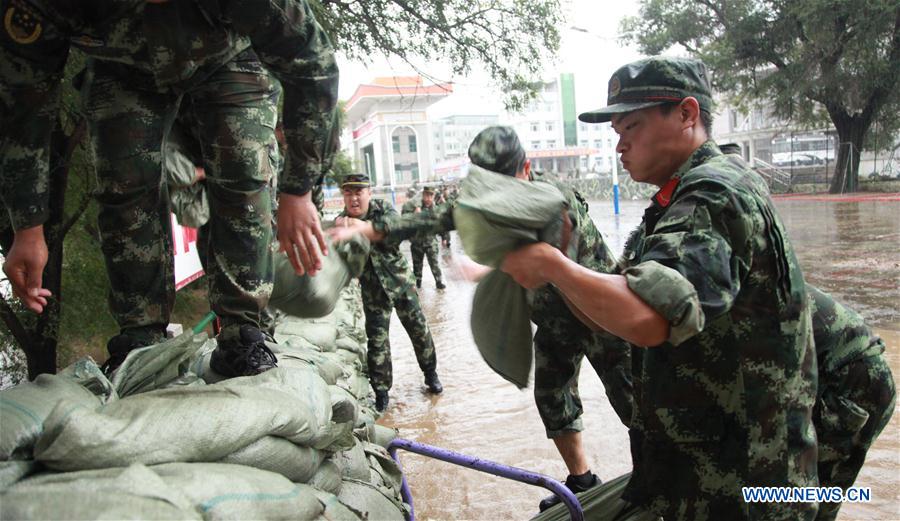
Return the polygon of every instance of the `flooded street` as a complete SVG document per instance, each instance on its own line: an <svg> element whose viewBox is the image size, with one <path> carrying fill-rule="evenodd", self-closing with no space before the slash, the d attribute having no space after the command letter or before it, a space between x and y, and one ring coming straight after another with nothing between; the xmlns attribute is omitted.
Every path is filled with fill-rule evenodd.
<svg viewBox="0 0 900 521"><path fill-rule="evenodd" d="M392 320L391 339L394 362L394 382L389 410L380 422L398 428L402 437L550 475L561 480L567 472L552 442L547 438L533 401L531 388L520 391L492 372L481 359L470 337L469 318L474 285L448 277L448 289L438 293L426 265L421 299L433 333L438 355L438 370L446 390L438 397L427 396L408 338L395 315ZM833 294L836 298L860 312L884 339L888 347L888 358L895 375L900 375L900 202L851 202L813 201L785 198L776 203L789 232L808 281ZM417 519L527 519L537 512L538 501L547 494L544 490L401 451L401 459L412 492ZM593 471L606 481L631 470L627 431L610 407L598 377L589 364L584 364L579 384L584 406L585 446ZM872 503L844 504L839 520L900 519L900 416L897 412L873 448L855 485L872 488ZM620 254L628 234L640 221L646 201L628 201L623 203L619 217L613 215L611 202L592 202L591 214L613 251ZM459 243L454 235L453 249L459 252Z"/></svg>

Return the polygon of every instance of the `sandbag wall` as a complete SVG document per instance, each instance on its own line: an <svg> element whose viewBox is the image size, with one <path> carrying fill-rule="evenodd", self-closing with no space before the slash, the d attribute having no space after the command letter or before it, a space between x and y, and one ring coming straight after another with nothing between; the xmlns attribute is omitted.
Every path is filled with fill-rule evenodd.
<svg viewBox="0 0 900 521"><path fill-rule="evenodd" d="M191 333L134 352L109 381L91 359L82 359L56 375L43 375L33 381L0 392L0 519L281 519L314 520L406 519L409 507L400 500L401 473L384 448L396 432L376 424L365 366L365 333L357 283L345 289L333 313L318 320L279 316L275 337L278 343L269 345L279 358L279 368L251 377L223 379L208 368L215 340Z"/></svg>

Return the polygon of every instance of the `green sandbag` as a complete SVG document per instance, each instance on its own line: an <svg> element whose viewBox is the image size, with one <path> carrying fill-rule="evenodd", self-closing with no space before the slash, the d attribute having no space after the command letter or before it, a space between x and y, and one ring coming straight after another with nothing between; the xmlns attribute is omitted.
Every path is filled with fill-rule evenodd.
<svg viewBox="0 0 900 521"><path fill-rule="evenodd" d="M355 510L341 502L338 497L333 494L316 490L315 492L316 496L323 505L325 510L321 516L321 521L361 521L366 519L362 513Z"/></svg>
<svg viewBox="0 0 900 521"><path fill-rule="evenodd" d="M279 436L300 445L309 446L332 443L324 429L331 421L332 402L328 387L314 369L276 368L259 375L230 379L217 384L194 387L164 389L135 395L112 402L96 411L63 400L51 413L45 423L46 432L35 446L35 458L52 469L67 470L124 466L134 462L148 464L182 461L217 461L268 435Z"/></svg>
<svg viewBox="0 0 900 521"><path fill-rule="evenodd" d="M308 484L319 490L325 491L336 495L340 493L342 486L342 481L341 472L337 465L332 460L326 460L319 467L313 477L309 480Z"/></svg>
<svg viewBox="0 0 900 521"><path fill-rule="evenodd" d="M335 317L330 315L319 318L301 318L289 316L283 317L275 324L275 338L278 343L296 344L300 347L308 347L316 351L327 352L334 352L337 335L337 325Z"/></svg>
<svg viewBox="0 0 900 521"><path fill-rule="evenodd" d="M467 255L479 263L494 267L498 267L506 253L526 244L542 240L549 242L558 242L566 200L558 189L547 183L533 183L488 171L472 165L466 178L461 185L460 196L454 209L454 219L461 242Z"/></svg>
<svg viewBox="0 0 900 521"><path fill-rule="evenodd" d="M166 483L159 475L141 464L128 467L65 473L42 473L22 481L6 490L0 498L0 519L65 519L70 520L117 519L126 520L157 519L200 520L205 518L182 492Z"/></svg>
<svg viewBox="0 0 900 521"><path fill-rule="evenodd" d="M365 452L370 470L370 477L369 482L375 485L379 485L389 489L399 496L403 475L399 466L384 447L373 443L363 442L362 444Z"/></svg>
<svg viewBox="0 0 900 521"><path fill-rule="evenodd" d="M632 505L622 500L621 496L632 474L629 473L597 486L577 495L582 507L585 519L593 521L656 521L660 518L643 508ZM570 519L567 507L562 502L534 517L531 521L566 521Z"/></svg>
<svg viewBox="0 0 900 521"><path fill-rule="evenodd" d="M121 398L131 395L175 385L184 385L201 377L193 371L192 365L201 353L211 351L215 342L204 333L195 334L190 331L160 343L134 350L128 354L126 359L113 375L112 382Z"/></svg>
<svg viewBox="0 0 900 521"><path fill-rule="evenodd" d="M383 521L405 521L408 514L408 507L395 495L385 488L373 485L369 483L344 478L339 497L342 503L364 514L367 519Z"/></svg>
<svg viewBox="0 0 900 521"><path fill-rule="evenodd" d="M533 354L532 347L532 332L527 294L526 290L517 284L505 273L495 269L479 282L474 295L470 323L474 340L482 357L492 370L521 389L527 386L531 370Z"/></svg>
<svg viewBox="0 0 900 521"><path fill-rule="evenodd" d="M329 255L322 257L322 269L314 276L297 276L285 253L275 254L273 287L269 305L289 315L297 317L321 317L329 314L334 310L343 288L347 286L352 279L359 276L365 265L369 251L369 241L361 236L337 245L329 243Z"/></svg>
<svg viewBox="0 0 900 521"><path fill-rule="evenodd" d="M71 365L56 375L41 374L32 382L26 382L0 392L0 460L15 459L31 459L32 449L43 430L43 422L61 399L65 399L74 404L91 409L96 408L116 395L111 384L92 360L84 358Z"/></svg>
<svg viewBox="0 0 900 521"><path fill-rule="evenodd" d="M151 467L153 471L160 475L165 482L185 494L202 514L205 520L234 520L257 519L314 520L324 511L324 505L317 499L315 489L308 485L293 483L284 477L274 473L238 465L173 463Z"/></svg>
<svg viewBox="0 0 900 521"><path fill-rule="evenodd" d="M10 460L0 462L0 493L1 493L17 482L32 474L38 470L38 465L32 460ZM1 514L0 519L4 519Z"/></svg>
<svg viewBox="0 0 900 521"><path fill-rule="evenodd" d="M220 460L220 462L248 466L277 473L294 482L301 483L307 483L315 474L325 457L323 452L314 448L297 445L283 438L272 436L265 436Z"/></svg>
<svg viewBox="0 0 900 521"><path fill-rule="evenodd" d="M547 183L528 182L492 172L473 166L461 187L460 196L454 210L454 219L461 242L466 252L474 261L497 268L508 253L524 245L540 241L559 247L563 228L563 213L567 203L562 193L555 187ZM527 386L532 362L532 337L528 293L509 276L494 270L480 281L475 292L470 322L474 340L483 358L494 371L520 388Z"/></svg>

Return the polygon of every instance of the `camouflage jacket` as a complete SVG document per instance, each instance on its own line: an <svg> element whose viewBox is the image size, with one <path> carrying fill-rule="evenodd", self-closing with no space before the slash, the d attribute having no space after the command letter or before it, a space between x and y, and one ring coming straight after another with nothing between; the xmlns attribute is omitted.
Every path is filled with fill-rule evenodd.
<svg viewBox="0 0 900 521"><path fill-rule="evenodd" d="M208 74L250 47L264 65L280 80L284 89L283 123L288 149L287 164L278 188L283 192L302 195L310 190L321 174L321 168L334 147L334 121L338 80L338 72L331 44L316 20L306 0L182 0L150 5L144 0L0 0L0 14L5 22L0 35L0 196L16 230L43 223L47 216L49 137L57 116L60 93L60 81L70 48L75 48L117 70L138 86L181 93L204 81ZM180 30L172 30L175 19Z"/></svg>
<svg viewBox="0 0 900 521"><path fill-rule="evenodd" d="M431 222L436 214L441 211L442 206L435 203L430 207L424 207L420 199L417 204L404 204L402 211L402 215L418 214L424 222ZM415 233L411 239L411 242L423 246L427 246L435 242L435 237L436 233L426 229L426 230ZM416 208L420 208L420 212L415 212Z"/></svg>
<svg viewBox="0 0 900 521"><path fill-rule="evenodd" d="M711 140L698 148L654 197L639 227L628 240L621 266L630 288L670 322L670 339L659 346L632 350L636 414L631 431L634 471L625 496L671 519L809 519L815 516L815 503L746 503L741 496L741 486L776 486L803 487L816 485L816 440L810 417L815 400L817 376L805 284L791 245L762 180L723 155Z"/></svg>
<svg viewBox="0 0 900 521"><path fill-rule="evenodd" d="M812 319L812 325L818 364L820 386L819 396L832 379L828 377L850 363L871 356L880 356L884 351L884 344L865 323L859 314L837 302L830 295L811 285L807 285Z"/></svg>
<svg viewBox="0 0 900 521"><path fill-rule="evenodd" d="M406 293L413 283L413 278L405 256L399 251L400 240L392 237L372 244L369 257L360 279L364 294L369 291L380 287L392 300ZM371 221L376 227L397 215L396 210L385 200L372 198L369 203L369 208L362 220ZM342 212L342 217L347 214Z"/></svg>

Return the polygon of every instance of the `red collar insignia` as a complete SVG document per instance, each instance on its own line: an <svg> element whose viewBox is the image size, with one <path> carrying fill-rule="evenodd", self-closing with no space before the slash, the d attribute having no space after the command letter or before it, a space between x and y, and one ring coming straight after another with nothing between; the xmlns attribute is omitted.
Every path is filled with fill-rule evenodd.
<svg viewBox="0 0 900 521"><path fill-rule="evenodd" d="M664 208L670 204L671 198L677 186L680 181L680 177L673 177L658 191L654 198L657 204Z"/></svg>

